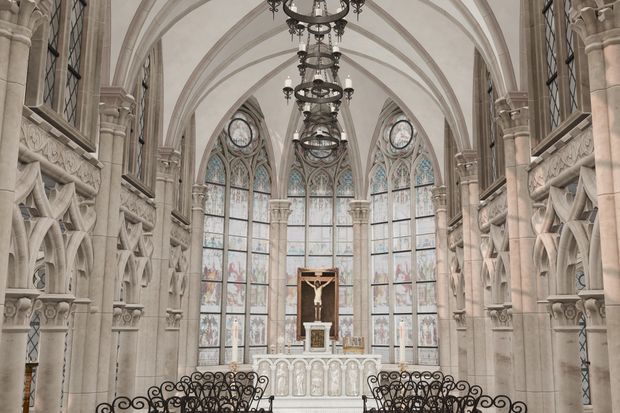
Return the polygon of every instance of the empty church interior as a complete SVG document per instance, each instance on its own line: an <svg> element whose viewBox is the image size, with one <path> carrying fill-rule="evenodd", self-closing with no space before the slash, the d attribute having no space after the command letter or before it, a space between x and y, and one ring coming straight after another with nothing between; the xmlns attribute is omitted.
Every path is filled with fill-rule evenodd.
<svg viewBox="0 0 620 413"><path fill-rule="evenodd" d="M70 0L0 0L0 310L0 411L9 413L140 412L441 412L620 413L620 0Z"/></svg>

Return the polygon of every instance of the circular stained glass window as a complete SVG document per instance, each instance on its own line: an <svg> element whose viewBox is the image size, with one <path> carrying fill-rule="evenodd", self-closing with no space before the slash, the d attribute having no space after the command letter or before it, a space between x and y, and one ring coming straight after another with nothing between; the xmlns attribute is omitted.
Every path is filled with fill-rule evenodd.
<svg viewBox="0 0 620 413"><path fill-rule="evenodd" d="M245 148L249 146L252 142L253 138L253 131L249 123L245 119L239 118L233 118L229 124L228 129L228 135L231 142L237 147L241 148Z"/></svg>
<svg viewBox="0 0 620 413"><path fill-rule="evenodd" d="M402 119L397 122L391 127L389 137L390 143L395 149L400 150L404 149L410 144L413 139L414 135L414 129L412 124L408 120Z"/></svg>

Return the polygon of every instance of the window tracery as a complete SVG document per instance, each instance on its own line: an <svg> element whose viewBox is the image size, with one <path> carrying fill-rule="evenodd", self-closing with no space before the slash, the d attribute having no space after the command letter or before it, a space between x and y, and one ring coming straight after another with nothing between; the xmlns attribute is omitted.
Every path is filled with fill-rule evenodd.
<svg viewBox="0 0 620 413"><path fill-rule="evenodd" d="M251 361L251 355L265 353L267 349L267 331L269 244L269 200L271 196L271 172L265 148L264 138L260 136L257 122L252 115L241 110L236 113L220 135L208 161L205 178L206 186L201 303L199 353L199 364L204 365L214 365L230 363L232 355L232 325L235 319L239 322L239 360Z"/></svg>
<svg viewBox="0 0 620 413"><path fill-rule="evenodd" d="M401 145L394 145L393 133L395 126L411 124L404 115L397 113L386 120L375 150L374 163L370 174L371 226L371 351L383 355L385 363L398 360L397 349L400 340L398 326L401 321L405 323L408 334L406 338L406 359L410 362L433 365L438 363L437 309L435 287L435 222L431 190L434 183L434 173L431 161L413 126L406 129L414 135L410 139L400 139Z"/></svg>

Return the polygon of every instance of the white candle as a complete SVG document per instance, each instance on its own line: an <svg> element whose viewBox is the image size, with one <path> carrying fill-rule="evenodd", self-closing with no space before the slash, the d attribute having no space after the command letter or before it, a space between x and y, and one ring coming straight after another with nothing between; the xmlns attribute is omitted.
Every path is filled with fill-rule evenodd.
<svg viewBox="0 0 620 413"><path fill-rule="evenodd" d="M332 52L335 53L339 53L340 51L340 49L338 45L334 45L332 48Z"/></svg>
<svg viewBox="0 0 620 413"><path fill-rule="evenodd" d="M297 13L298 10L296 5L293 2L290 7L290 10L295 13Z"/></svg>
<svg viewBox="0 0 620 413"><path fill-rule="evenodd" d="M347 134L344 130L343 130L341 134L341 141L343 142L347 142L348 139Z"/></svg>
<svg viewBox="0 0 620 413"><path fill-rule="evenodd" d="M319 72L317 72L314 76L314 80L318 80L322 81L323 79L322 74Z"/></svg>
<svg viewBox="0 0 620 413"><path fill-rule="evenodd" d="M237 319L235 318L233 322L232 329L232 362L237 364L238 360L238 340L239 324Z"/></svg>
<svg viewBox="0 0 620 413"><path fill-rule="evenodd" d="M323 15L323 11L322 8L318 7L315 10L315 16L320 17Z"/></svg>
<svg viewBox="0 0 620 413"><path fill-rule="evenodd" d="M290 76L288 76L286 80L285 78L285 88L292 88L292 80Z"/></svg>
<svg viewBox="0 0 620 413"><path fill-rule="evenodd" d="M345 80L345 89L351 89L353 88L353 84L352 80L349 75Z"/></svg>
<svg viewBox="0 0 620 413"><path fill-rule="evenodd" d="M343 9L341 8L343 7L338 7L336 11L336 15L337 14L341 13Z"/></svg>
<svg viewBox="0 0 620 413"><path fill-rule="evenodd" d="M305 52L307 50L307 46L306 43L299 43L298 51L299 50L301 52Z"/></svg>
<svg viewBox="0 0 620 413"><path fill-rule="evenodd" d="M296 131L293 135L293 141L299 141L300 136L298 132Z"/></svg>
<svg viewBox="0 0 620 413"><path fill-rule="evenodd" d="M405 363L405 324L403 320L401 320L400 323L399 327L400 332L399 353L399 362L401 363Z"/></svg>

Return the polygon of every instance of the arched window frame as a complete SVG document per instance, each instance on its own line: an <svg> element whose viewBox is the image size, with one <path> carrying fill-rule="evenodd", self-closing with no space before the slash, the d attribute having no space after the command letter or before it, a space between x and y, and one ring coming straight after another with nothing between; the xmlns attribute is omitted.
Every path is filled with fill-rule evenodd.
<svg viewBox="0 0 620 413"><path fill-rule="evenodd" d="M479 181L481 198L486 197L505 181L505 159L503 143L503 133L496 118L495 103L498 97L492 76L480 53L476 49L474 60L474 128L474 134L479 156Z"/></svg>
<svg viewBox="0 0 620 413"><path fill-rule="evenodd" d="M125 141L124 166L124 178L150 197L154 197L155 177L156 166L155 162L156 154L161 134L161 120L162 107L161 103L162 87L162 47L160 41L151 51L142 64L135 81L132 93L135 99L132 111L132 115Z"/></svg>
<svg viewBox="0 0 620 413"><path fill-rule="evenodd" d="M456 155L458 152L457 145L449 125L446 120L444 131L445 161L445 174L446 178L448 214L449 222L451 223L459 219L462 215L461 193L460 182L460 177L457 171Z"/></svg>
<svg viewBox="0 0 620 413"><path fill-rule="evenodd" d="M199 365L218 365L230 363L232 354L232 338L230 334L233 320L237 319L239 323L239 362L250 362L253 354L267 353L268 293L269 245L269 201L274 183L259 119L245 106L230 119L235 119L241 114L252 126L256 144L244 149L236 148L229 142L227 128L221 133L208 160L219 159L224 172L223 179L214 180L207 166L204 234L203 249L203 270L201 298ZM231 171L239 164L247 171L247 185L236 185ZM246 196L245 212L238 214L233 205L233 197L238 196L242 198L245 192ZM240 258L239 266L245 265L245 271L236 271L237 278L231 277L233 257ZM259 184L256 178L262 168L268 176L268 187ZM213 198L219 192L225 204L214 207ZM241 272L246 274L239 279ZM241 306L238 297L244 302ZM209 266L214 264L213 271ZM235 295L234 291L242 292ZM252 329L255 324L258 329Z"/></svg>
<svg viewBox="0 0 620 413"><path fill-rule="evenodd" d="M527 71L530 102L532 149L533 155L538 155L582 120L590 111L589 83L587 62L583 43L577 34L571 31L569 15L573 0L534 0L527 2L523 2L524 8L527 51Z"/></svg>
<svg viewBox="0 0 620 413"><path fill-rule="evenodd" d="M404 320L408 333L406 346L406 360L415 364L438 365L438 326L435 285L436 281L435 260L435 225L431 194L434 178L430 181L421 181L417 172L422 162L433 167L420 136L416 136L409 146L399 152L389 145L388 134L395 122L407 118L397 110L385 118L374 153L373 166L370 172L369 193L371 204L370 224L371 252L371 285L370 304L371 314L370 329L372 333L370 344L372 351L382 355L385 363L397 362L399 358L399 322ZM396 186L393 179L395 171L404 166L409 170L409 182L404 186ZM397 270L403 263L411 269L401 277L396 274ZM405 194L404 203L396 204L396 193ZM381 179L387 181L377 185L376 176L382 170ZM399 295L406 305L397 306Z"/></svg>
<svg viewBox="0 0 620 413"><path fill-rule="evenodd" d="M29 59L25 104L67 136L88 151L95 152L97 143L98 113L98 102L103 54L103 31L100 26L104 23L97 17L105 14L105 3L91 0L53 0L49 20L41 25L34 31Z"/></svg>

